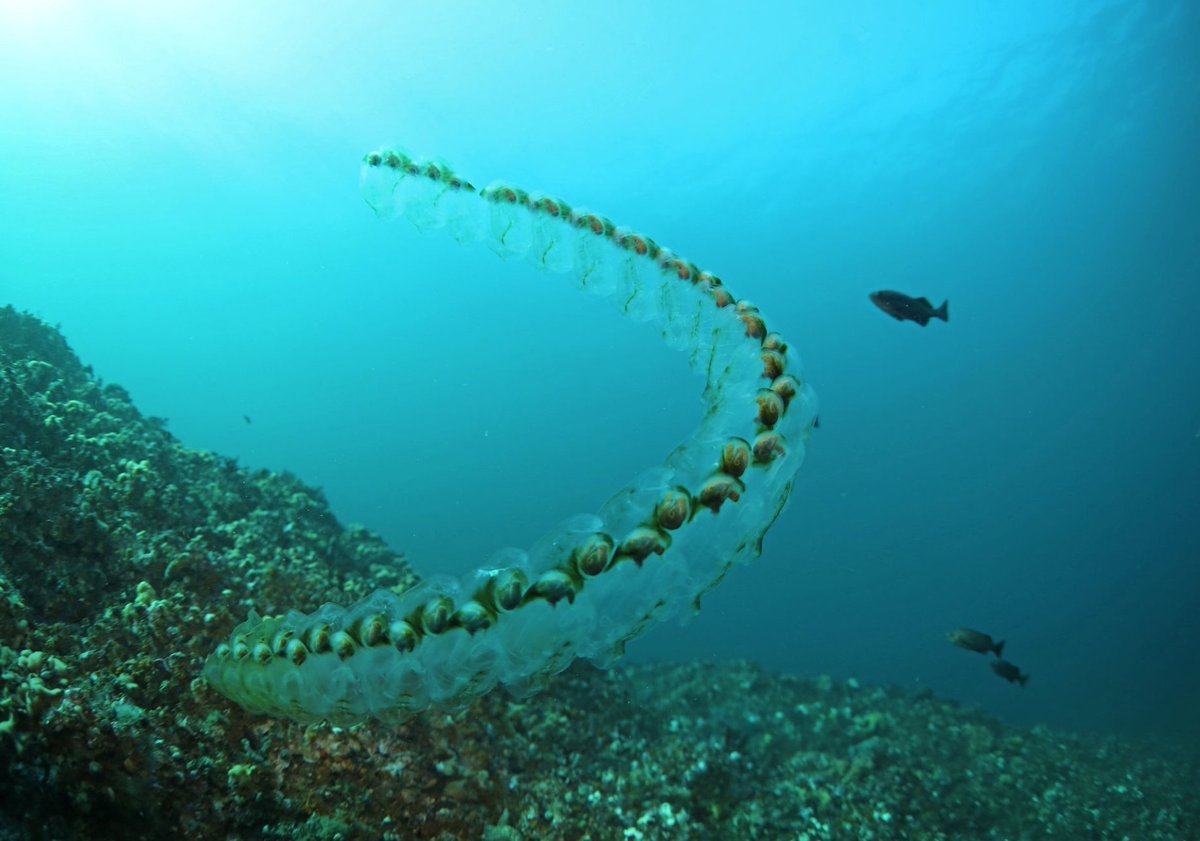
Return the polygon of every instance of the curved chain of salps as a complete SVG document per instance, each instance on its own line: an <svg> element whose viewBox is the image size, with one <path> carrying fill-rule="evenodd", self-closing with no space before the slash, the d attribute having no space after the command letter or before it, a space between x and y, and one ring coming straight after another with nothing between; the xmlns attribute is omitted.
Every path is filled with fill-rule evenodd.
<svg viewBox="0 0 1200 841"><path fill-rule="evenodd" d="M518 695L533 692L580 655L605 663L650 624L685 609L698 609L700 598L736 565L760 555L762 537L784 507L816 416L816 400L785 340L769 330L758 308L733 296L719 278L642 235L554 198L498 183L480 191L442 163L418 161L394 150L368 153L363 166L363 195L379 215L404 216L420 229L448 229L460 243L483 242L503 257L520 256L545 272L572 275L584 291L611 300L628 318L656 322L669 345L687 351L693 367L706 377L704 418L696 431L657 467L612 497L596 514L575 517L548 533L530 551L505 550L493 566L460 580L444 577L429 579L400 595L382 590L349 607L327 604L315 612L263 618L252 614L207 661L204 669L211 686L252 711L306 721L327 720L343 724L370 718L399 723L430 707L456 710L501 682Z"/></svg>

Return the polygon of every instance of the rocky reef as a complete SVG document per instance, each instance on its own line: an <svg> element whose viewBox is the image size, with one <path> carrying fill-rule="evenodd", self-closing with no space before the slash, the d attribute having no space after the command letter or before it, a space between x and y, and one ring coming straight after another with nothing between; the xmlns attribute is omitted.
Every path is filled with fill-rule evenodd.
<svg viewBox="0 0 1200 841"><path fill-rule="evenodd" d="M104 384L82 365L58 331L10 307L0 309L0 838L595 839L1192 839L1200 837L1200 759L1143 744L1014 727L926 694L770 674L744 663L596 670L577 664L543 694L522 703L496 692L456 715L428 714L400 727L297 725L249 715L209 689L199 676L203 659L252 606L265 613L359 598L378 588L401 591L417 580L402 557L365 528L341 526L319 491L288 475L246 470L230 459L185 448L159 419L141 416L123 388Z"/></svg>

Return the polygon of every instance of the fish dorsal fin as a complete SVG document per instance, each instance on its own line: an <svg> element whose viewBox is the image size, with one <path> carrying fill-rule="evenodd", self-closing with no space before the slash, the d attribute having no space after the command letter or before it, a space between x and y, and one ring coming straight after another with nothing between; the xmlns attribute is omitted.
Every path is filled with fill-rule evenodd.
<svg viewBox="0 0 1200 841"><path fill-rule="evenodd" d="M915 300L924 306L932 308L932 304L926 297L921 297Z"/></svg>

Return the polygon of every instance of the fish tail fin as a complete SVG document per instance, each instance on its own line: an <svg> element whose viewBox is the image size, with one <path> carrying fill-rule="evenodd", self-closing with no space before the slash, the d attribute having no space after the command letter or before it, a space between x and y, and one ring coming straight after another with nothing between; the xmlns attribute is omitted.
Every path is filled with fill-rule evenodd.
<svg viewBox="0 0 1200 841"><path fill-rule="evenodd" d="M994 645L992 649L997 658L1002 657L1002 651L1005 645L1006 640L1001 640Z"/></svg>
<svg viewBox="0 0 1200 841"><path fill-rule="evenodd" d="M1019 684L1023 689L1029 681L1030 676L1026 674L1019 675Z"/></svg>
<svg viewBox="0 0 1200 841"><path fill-rule="evenodd" d="M933 312L933 315L948 323L948 299L943 301L943 304Z"/></svg>

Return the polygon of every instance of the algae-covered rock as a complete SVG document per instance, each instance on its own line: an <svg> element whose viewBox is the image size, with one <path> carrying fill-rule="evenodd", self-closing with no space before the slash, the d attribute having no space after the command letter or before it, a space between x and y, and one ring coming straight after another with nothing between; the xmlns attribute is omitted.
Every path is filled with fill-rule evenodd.
<svg viewBox="0 0 1200 841"><path fill-rule="evenodd" d="M76 357L58 332L32 317L0 308L0 839L581 839L888 839L1195 838L1200 819L1196 752L1005 725L982 713L922 694L818 678L779 677L745 663L624 668L605 673L577 663L542 694L523 704L494 692L460 714L427 714L401 727L299 725L252 716L209 689L200 676L202 661L252 606L266 613L358 598L377 587L402 588L416 580L402 558L364 527L342 528L319 492L290 475L242 469L233 460L186 448L157 419L142 417L123 388L103 384Z"/></svg>
<svg viewBox="0 0 1200 841"><path fill-rule="evenodd" d="M202 685L193 688L200 661L251 605L263 611L358 597L380 587L405 588L416 580L402 557L364 527L342 528L319 491L289 475L242 469L232 460L182 446L159 419L142 417L122 387L104 384L78 360L58 331L8 306L0 310L0 630L4 665L0 675L0 753L7 761L0 773L0 795L64 821L63 797L80 809L110 813L116 820L146 811L147 803L124 799L120 793L162 784L164 774L181 778L193 773L207 729L201 725L213 702ZM49 778L60 783L48 789L37 781Z"/></svg>

